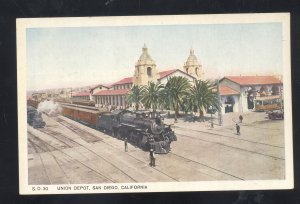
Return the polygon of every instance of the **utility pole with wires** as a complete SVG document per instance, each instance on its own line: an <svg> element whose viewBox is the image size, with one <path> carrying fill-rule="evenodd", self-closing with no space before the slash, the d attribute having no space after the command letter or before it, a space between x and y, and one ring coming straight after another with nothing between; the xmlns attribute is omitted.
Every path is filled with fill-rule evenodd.
<svg viewBox="0 0 300 204"><path fill-rule="evenodd" d="M218 109L218 121L220 126L224 125L223 124L222 111L221 107L222 107L221 95L220 95L219 80L220 80L218 77L217 84L218 99L219 100L220 106Z"/></svg>

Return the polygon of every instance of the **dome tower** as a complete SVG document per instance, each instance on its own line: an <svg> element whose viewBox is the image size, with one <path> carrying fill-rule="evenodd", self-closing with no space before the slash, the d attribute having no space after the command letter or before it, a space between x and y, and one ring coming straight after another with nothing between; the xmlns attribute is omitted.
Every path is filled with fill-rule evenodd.
<svg viewBox="0 0 300 204"><path fill-rule="evenodd" d="M135 66L135 70L133 78L133 83L137 85L146 85L151 81L156 82L159 78L159 74L158 74L155 62L151 57L148 52L148 49L145 44L144 47L142 49L142 53L138 61L136 62Z"/></svg>
<svg viewBox="0 0 300 204"><path fill-rule="evenodd" d="M194 53L194 51L192 48L190 51L190 54L186 62L185 62L183 67L185 72L194 77L197 79L204 79L204 72L202 68L202 66L199 62L197 58Z"/></svg>

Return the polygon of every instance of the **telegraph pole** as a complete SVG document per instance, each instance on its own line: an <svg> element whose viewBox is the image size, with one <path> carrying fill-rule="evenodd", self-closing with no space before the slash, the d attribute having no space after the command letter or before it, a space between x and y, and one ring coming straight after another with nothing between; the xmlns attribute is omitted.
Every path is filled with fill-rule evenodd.
<svg viewBox="0 0 300 204"><path fill-rule="evenodd" d="M223 124L222 111L221 107L220 106L218 109L218 121L220 126L224 125ZM218 99L221 106L222 106L221 98L219 86L219 78L218 76L217 85Z"/></svg>
<svg viewBox="0 0 300 204"><path fill-rule="evenodd" d="M71 95L70 100L71 98L71 105L73 103L72 98L72 86L71 88Z"/></svg>

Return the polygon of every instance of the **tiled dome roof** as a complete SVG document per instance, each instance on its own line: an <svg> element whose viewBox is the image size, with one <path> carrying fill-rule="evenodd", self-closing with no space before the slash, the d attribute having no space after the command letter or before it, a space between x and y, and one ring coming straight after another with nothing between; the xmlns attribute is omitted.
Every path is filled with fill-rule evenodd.
<svg viewBox="0 0 300 204"><path fill-rule="evenodd" d="M190 54L185 64L186 65L199 65L200 63L194 53L194 51L192 48L190 51Z"/></svg>
<svg viewBox="0 0 300 204"><path fill-rule="evenodd" d="M136 64L138 65L147 64L155 64L155 62L151 57L148 52L148 49L145 44L143 48L142 49L142 51L143 51L139 59Z"/></svg>

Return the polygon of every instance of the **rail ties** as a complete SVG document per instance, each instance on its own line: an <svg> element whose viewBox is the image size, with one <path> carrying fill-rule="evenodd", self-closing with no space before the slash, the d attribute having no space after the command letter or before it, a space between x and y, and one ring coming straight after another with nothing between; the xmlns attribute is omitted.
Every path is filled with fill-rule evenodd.
<svg viewBox="0 0 300 204"><path fill-rule="evenodd" d="M206 167L214 170L221 173L235 178L239 180L243 180L245 179L241 178L229 173L216 168L200 162L193 160L190 159L184 156L174 153L169 153L171 154L184 159L188 161L193 162Z"/></svg>
<svg viewBox="0 0 300 204"><path fill-rule="evenodd" d="M52 130L48 128L42 128L44 129L40 129L40 131L45 133L46 134L47 134L63 143L66 147L70 148L79 146L79 145L65 135L57 131Z"/></svg>
<svg viewBox="0 0 300 204"><path fill-rule="evenodd" d="M56 121L62 125L69 129L76 134L80 136L80 138L89 143L94 142L101 141L102 139L98 137L93 134L79 128L66 121L59 118L56 118Z"/></svg>
<svg viewBox="0 0 300 204"><path fill-rule="evenodd" d="M30 133L28 135L28 140L33 147L39 147L34 149L37 153L41 153L45 152L54 151L55 149L55 148L48 144L46 142L35 136Z"/></svg>

